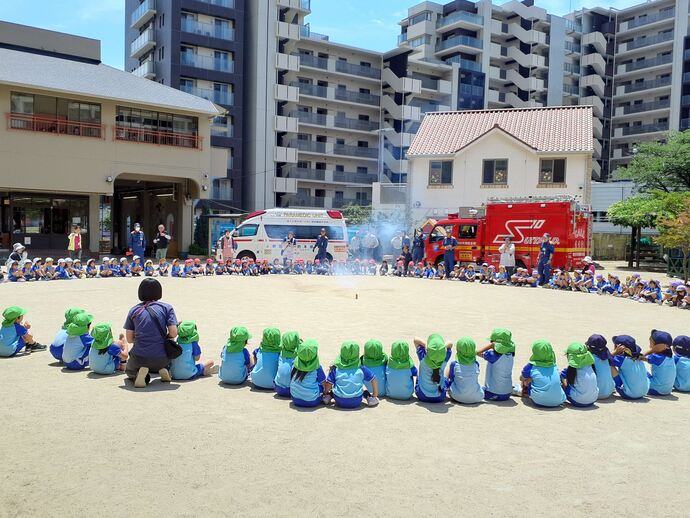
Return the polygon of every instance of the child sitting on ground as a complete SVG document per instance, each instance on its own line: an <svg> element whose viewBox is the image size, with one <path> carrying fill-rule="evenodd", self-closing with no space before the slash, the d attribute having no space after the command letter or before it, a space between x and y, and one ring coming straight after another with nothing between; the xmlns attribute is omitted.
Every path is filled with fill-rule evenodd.
<svg viewBox="0 0 690 518"><path fill-rule="evenodd" d="M251 381L254 386L261 389L274 389L274 380L277 372L279 359L281 348L281 336L280 331L276 328L267 328L263 330L262 340L259 347L253 351L254 363L254 367L251 373Z"/></svg>
<svg viewBox="0 0 690 518"><path fill-rule="evenodd" d="M143 272L146 277L150 277L154 276L155 270L154 272L153 261L149 259L145 261L144 265Z"/></svg>
<svg viewBox="0 0 690 518"><path fill-rule="evenodd" d="M252 359L246 347L251 336L245 327L235 327L231 329L229 337L221 354L221 364L219 373L219 377L223 383L237 385L241 384L245 382L253 365Z"/></svg>
<svg viewBox="0 0 690 518"><path fill-rule="evenodd" d="M2 314L3 320L0 329L0 357L12 357L24 349L27 354L34 351L45 350L47 346L37 343L34 339L33 335L30 333L31 325L28 321L24 321L25 309L16 306L12 306L5 309Z"/></svg>
<svg viewBox="0 0 690 518"><path fill-rule="evenodd" d="M113 272L110 268L110 259L107 257L103 257L101 264L99 267L99 273L100 277L104 278L108 278L113 276Z"/></svg>
<svg viewBox="0 0 690 518"><path fill-rule="evenodd" d="M89 355L90 349L93 339L89 332L93 316L84 312L75 315L66 330L67 334L62 353L62 361L66 369L75 370L82 370L89 366Z"/></svg>
<svg viewBox="0 0 690 518"><path fill-rule="evenodd" d="M131 270L128 261L126 257L122 257L120 260L119 269L119 276L122 277L126 277L130 275L131 274Z"/></svg>
<svg viewBox="0 0 690 518"><path fill-rule="evenodd" d="M358 408L364 399L370 407L378 404L378 383L373 373L367 367L360 365L359 345L355 342L347 341L342 344L339 354L331 368L324 384L324 403L328 405L333 397L337 406L343 408ZM370 393L365 389L364 382L371 382L374 393Z"/></svg>
<svg viewBox="0 0 690 518"><path fill-rule="evenodd" d="M161 258L160 260L159 258L158 269L158 275L163 277L168 275L169 273L170 266L168 262L167 262L165 258Z"/></svg>
<svg viewBox="0 0 690 518"><path fill-rule="evenodd" d="M171 277L176 278L180 278L185 276L183 270L180 265L179 261L180 260L176 258L172 260L171 273Z"/></svg>
<svg viewBox="0 0 690 518"><path fill-rule="evenodd" d="M322 402L325 388L326 377L319 360L318 353L318 345L316 341L311 339L307 339L298 345L291 375L290 386L290 394L293 404L298 407L310 408L318 406Z"/></svg>
<svg viewBox="0 0 690 518"><path fill-rule="evenodd" d="M199 336L196 324L192 321L182 321L178 326L178 334L177 341L182 350L182 354L178 357L171 360L170 374L173 379L180 380L190 380L195 379L201 376L209 376L217 373L219 369L214 364L212 360L206 361L204 364L196 363L201 358L201 349L198 342Z"/></svg>
<svg viewBox="0 0 690 518"><path fill-rule="evenodd" d="M280 355L278 359L278 365L274 381L274 386L277 394L282 397L290 397L290 386L293 368L298 346L300 345L301 341L297 332L293 331L288 331L282 335L281 342Z"/></svg>
<svg viewBox="0 0 690 518"><path fill-rule="evenodd" d="M417 369L409 354L409 344L404 341L397 341L392 344L391 354L386 365L386 393L389 398L400 400L409 400L412 396L414 392L414 379L417 375Z"/></svg>
<svg viewBox="0 0 690 518"><path fill-rule="evenodd" d="M45 261L44 272L44 280L53 280L56 278L57 274L54 264L53 258L47 257Z"/></svg>
<svg viewBox="0 0 690 518"><path fill-rule="evenodd" d="M75 316L85 311L79 308L74 307L67 310L64 315L65 319L62 327L55 337L49 348L51 355L60 362L62 362L62 356L65 342L67 338L67 328L72 322Z"/></svg>
<svg viewBox="0 0 690 518"><path fill-rule="evenodd" d="M89 364L91 371L97 374L106 375L112 374L116 371L125 371L125 363L128 357L128 346L123 333L120 334L119 339L115 341L112 334L111 325L107 323L102 323L94 326L91 333L93 340L89 354Z"/></svg>
<svg viewBox="0 0 690 518"><path fill-rule="evenodd" d="M659 285L658 281L652 279L648 282L647 286L641 291L638 301L643 303L646 302L654 303L658 303L662 299L661 294L661 289Z"/></svg>
<svg viewBox="0 0 690 518"><path fill-rule="evenodd" d="M382 397L386 396L386 366L388 359L387 355L383 352L383 346L380 341L372 339L366 342L364 348L364 353L360 359L362 365L371 370L377 382L378 388L378 397ZM369 393L373 393L373 385L371 381L365 382L366 389Z"/></svg>
<svg viewBox="0 0 690 518"><path fill-rule="evenodd" d="M484 390L486 400L493 401L504 401L509 399L513 391L512 376L512 370L514 361L515 345L512 339L512 335L509 330L502 328L496 328L492 332L489 345L478 351L477 356L481 357L487 361Z"/></svg>
<svg viewBox="0 0 690 518"><path fill-rule="evenodd" d="M552 346L548 341L542 339L535 341L532 345L532 354L529 361L522 370L520 378L522 386L522 395L530 398L536 406L547 407L556 407L565 402L566 397L561 385L559 373L556 364L556 358Z"/></svg>
<svg viewBox="0 0 690 518"><path fill-rule="evenodd" d="M414 338L414 343L420 364L415 391L418 399L423 402L432 403L436 403L443 402L446 397L446 381L444 376L445 370L452 353L452 342L447 342L438 334L431 334L426 342L419 338Z"/></svg>
<svg viewBox="0 0 690 518"><path fill-rule="evenodd" d="M130 268L130 272L132 276L141 276L142 272L143 272L144 268L141 261L141 257L139 256L135 256L134 255L132 264Z"/></svg>
<svg viewBox="0 0 690 518"><path fill-rule="evenodd" d="M616 389L622 398L627 399L640 399L647 395L650 385L649 380L642 356L641 349L636 343L634 338L628 335L613 336L614 350L612 362L617 369L617 375L614 376L614 381L616 385Z"/></svg>
<svg viewBox="0 0 690 518"><path fill-rule="evenodd" d="M11 261L8 267L8 280L11 282L23 282L25 281L24 277L23 272L19 265L19 261L15 260Z"/></svg>
<svg viewBox="0 0 690 518"><path fill-rule="evenodd" d="M690 337L683 335L677 335L673 341L674 361L676 365L676 378L674 384L675 389L682 392L690 392Z"/></svg>
<svg viewBox="0 0 690 518"><path fill-rule="evenodd" d="M477 361L476 343L469 337L461 337L456 344L456 360L450 363L448 368L446 384L451 398L459 403L466 404L473 404L482 402L484 398L484 391L481 386L478 379L479 375L479 365Z"/></svg>
<svg viewBox="0 0 690 518"><path fill-rule="evenodd" d="M593 334L587 339L586 344L588 349L592 354L594 358L593 368L596 374L597 387L599 392L598 399L606 399L613 395L615 388L614 376L617 374L617 370L612 364L612 357L608 348L606 339L602 336L597 334Z"/></svg>
<svg viewBox="0 0 690 518"><path fill-rule="evenodd" d="M651 365L651 374L648 375L650 386L648 393L649 395L660 396L671 394L676 377L676 364L673 358L672 349L673 340L670 334L666 332L652 329L649 340L650 349L643 354L642 358Z"/></svg>
<svg viewBox="0 0 690 518"><path fill-rule="evenodd" d="M589 352L586 345L579 343L571 343L566 350L566 356L568 360L568 367L561 372L561 381L566 397L570 404L576 407L587 407L592 406L599 396L599 392L597 384L597 377L593 368L595 360L593 355Z"/></svg>
<svg viewBox="0 0 690 518"><path fill-rule="evenodd" d="M205 266L203 272L205 276L210 276L214 275L215 271L214 265L213 263L213 259L209 258L207 258Z"/></svg>

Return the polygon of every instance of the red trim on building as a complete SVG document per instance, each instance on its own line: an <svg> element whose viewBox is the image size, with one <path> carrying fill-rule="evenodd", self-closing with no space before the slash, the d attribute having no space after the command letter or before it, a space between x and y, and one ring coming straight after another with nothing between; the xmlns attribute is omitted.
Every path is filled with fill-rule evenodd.
<svg viewBox="0 0 690 518"><path fill-rule="evenodd" d="M112 126L113 140L116 140L141 144L149 144L165 146L188 148L202 150L203 137L189 134L175 132L157 131L138 128Z"/></svg>
<svg viewBox="0 0 690 518"><path fill-rule="evenodd" d="M60 135L105 139L106 130L106 126L101 124L87 123L63 119L30 115L15 113L6 113L7 125L7 129L29 131Z"/></svg>

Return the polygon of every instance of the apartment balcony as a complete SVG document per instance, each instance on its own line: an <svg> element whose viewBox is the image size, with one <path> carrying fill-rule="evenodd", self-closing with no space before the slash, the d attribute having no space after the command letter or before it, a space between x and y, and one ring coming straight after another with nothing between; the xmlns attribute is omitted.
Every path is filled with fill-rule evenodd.
<svg viewBox="0 0 690 518"><path fill-rule="evenodd" d="M503 83L507 83L507 71L505 68L501 68L494 66L490 66L489 73L489 78L491 81L495 81Z"/></svg>
<svg viewBox="0 0 690 518"><path fill-rule="evenodd" d="M222 7L230 8L234 8L235 6L235 0L195 0L199 2L217 6Z"/></svg>
<svg viewBox="0 0 690 518"><path fill-rule="evenodd" d="M595 74L580 77L580 88L584 88L589 87L593 90L596 95L602 97L605 95L605 83L604 79L600 76Z"/></svg>
<svg viewBox="0 0 690 518"><path fill-rule="evenodd" d="M666 54L668 55L663 55L652 58L648 58L617 66L617 74L619 75L636 72L643 70L647 73L647 69L665 67L672 64L673 58L672 54Z"/></svg>
<svg viewBox="0 0 690 518"><path fill-rule="evenodd" d="M276 23L276 34L277 38L282 39L300 40L300 26L296 24L286 22L278 21Z"/></svg>
<svg viewBox="0 0 690 518"><path fill-rule="evenodd" d="M662 45L667 46L673 42L674 36L673 32L669 32L667 33L662 33L647 37L641 37L625 43L620 43L618 46L618 56L624 53L639 49Z"/></svg>
<svg viewBox="0 0 690 518"><path fill-rule="evenodd" d="M144 0L132 13L130 17L130 27L133 28L139 29L155 16L156 12L154 0Z"/></svg>
<svg viewBox="0 0 690 518"><path fill-rule="evenodd" d="M344 172L346 171L333 171L333 181L342 183L370 185L374 182L378 180L378 174L372 173Z"/></svg>
<svg viewBox="0 0 690 518"><path fill-rule="evenodd" d="M615 148L612 150L612 154L611 159L616 160L628 159L634 156L632 149L626 148Z"/></svg>
<svg viewBox="0 0 690 518"><path fill-rule="evenodd" d="M438 41L436 45L436 52L455 51L463 51L469 53L475 54L481 51L483 44L482 40L468 36L462 35L457 35L444 40Z"/></svg>
<svg viewBox="0 0 690 518"><path fill-rule="evenodd" d="M681 99L681 106L684 107L690 107L690 95L683 95Z"/></svg>
<svg viewBox="0 0 690 518"><path fill-rule="evenodd" d="M592 121L593 125L593 133L596 138L602 138L603 132L603 124L601 120L599 118L593 117Z"/></svg>
<svg viewBox="0 0 690 518"><path fill-rule="evenodd" d="M327 181L326 176L327 171L322 169L304 168L293 166L294 167L284 168L281 172L281 176L287 178L291 178L314 181L323 182Z"/></svg>
<svg viewBox="0 0 690 518"><path fill-rule="evenodd" d="M220 122L212 121L211 126L211 136L228 137L234 137L234 127L231 123L227 122L224 123Z"/></svg>
<svg viewBox="0 0 690 518"><path fill-rule="evenodd" d="M607 40L603 33L596 31L587 34L583 34L581 38L581 44L583 48L590 45L600 54L606 54L607 44Z"/></svg>
<svg viewBox="0 0 690 518"><path fill-rule="evenodd" d="M439 18L437 22L437 29L443 29L444 31L448 31L457 28L463 27L473 29L480 27L483 27L484 21L484 17L480 15L463 11L456 11L444 17Z"/></svg>
<svg viewBox="0 0 690 518"><path fill-rule="evenodd" d="M671 77L666 77L657 79L644 81L640 81L625 85L618 86L616 89L616 96L620 96L644 91L649 91L659 89L665 89L670 87L672 83Z"/></svg>
<svg viewBox="0 0 690 518"><path fill-rule="evenodd" d="M299 56L280 53L276 53L276 63L275 67L279 70L284 70L296 72L299 71L300 64L300 60Z"/></svg>
<svg viewBox="0 0 690 518"><path fill-rule="evenodd" d="M675 9L662 11L649 15L645 15L632 20L620 23L618 30L618 34L641 27L649 29L652 24L657 24L661 25L663 22L672 21L675 15Z"/></svg>
<svg viewBox="0 0 690 518"><path fill-rule="evenodd" d="M154 60L148 59L139 65L140 66L133 70L132 74L138 77L142 77L148 79L153 79L155 76L155 69L153 61Z"/></svg>
<svg viewBox="0 0 690 518"><path fill-rule="evenodd" d="M582 33L583 28L581 24L568 19L564 19L565 24L565 28L567 33L571 33L573 32L578 33Z"/></svg>
<svg viewBox="0 0 690 518"><path fill-rule="evenodd" d="M374 148L364 147L342 144L333 144L333 153L336 155L346 156L365 159L378 160L378 149Z"/></svg>
<svg viewBox="0 0 690 518"><path fill-rule="evenodd" d="M234 103L234 96L232 92L226 91L219 91L210 89L195 87L190 87L185 85L181 85L180 90L192 95L203 98L220 105L232 106Z"/></svg>
<svg viewBox="0 0 690 518"><path fill-rule="evenodd" d="M593 108L593 112L594 116L601 118L604 114L604 103L600 97L594 96L587 96L579 98L579 105L584 106L591 105Z"/></svg>
<svg viewBox="0 0 690 518"><path fill-rule="evenodd" d="M139 35L130 45L130 57L133 59L137 59L143 56L155 47L156 43L153 29L149 28Z"/></svg>
<svg viewBox="0 0 690 518"><path fill-rule="evenodd" d="M616 106L614 113L614 117L619 117L643 113L659 111L661 110L666 111L670 109L670 99L632 104L624 106Z"/></svg>
<svg viewBox="0 0 690 518"><path fill-rule="evenodd" d="M567 84L563 84L563 95L566 96L579 96L580 94L580 89L578 85Z"/></svg>
<svg viewBox="0 0 690 518"><path fill-rule="evenodd" d="M298 151L295 147L275 146L274 149L274 162L296 164L298 161Z"/></svg>
<svg viewBox="0 0 690 518"><path fill-rule="evenodd" d="M564 62L564 74L567 75L580 75L581 71L581 67L579 65L567 62Z"/></svg>
<svg viewBox="0 0 690 518"><path fill-rule="evenodd" d="M289 207L318 208L326 208L326 197L317 197L299 194L289 194L282 196L280 206L284 208Z"/></svg>
<svg viewBox="0 0 690 518"><path fill-rule="evenodd" d="M488 91L488 99L487 99L489 103L502 104L506 103L505 97L505 93L496 90L490 89Z"/></svg>
<svg viewBox="0 0 690 518"><path fill-rule="evenodd" d="M581 51L581 46L578 42L565 41L564 43L564 47L566 54L575 52L576 53L580 53Z"/></svg>
<svg viewBox="0 0 690 518"><path fill-rule="evenodd" d="M167 131L157 131L139 128L117 125L113 127L113 136L114 140L134 143L194 149L201 150L202 148L203 138L197 135L187 133Z"/></svg>
<svg viewBox="0 0 690 518"><path fill-rule="evenodd" d="M329 59L306 54L300 54L299 57L300 67L306 67L317 68L323 70L329 70Z"/></svg>
<svg viewBox="0 0 690 518"><path fill-rule="evenodd" d="M290 139L289 146L302 152L307 153L325 155L338 155L347 157L351 157L370 160L378 160L378 150L375 148L361 147L343 144L337 144L330 142L319 142L310 140Z"/></svg>
<svg viewBox="0 0 690 518"><path fill-rule="evenodd" d="M19 130L37 132L48 134L92 138L105 139L106 130L105 125L93 123L84 123L77 121L72 121L60 118L43 117L16 113L6 113L7 125L7 130Z"/></svg>
<svg viewBox="0 0 690 518"><path fill-rule="evenodd" d="M342 88L338 88L326 87L294 81L289 84L292 87L298 88L299 95L303 95L344 102L377 107L380 105L381 100L380 96L372 94L353 91Z"/></svg>
<svg viewBox="0 0 690 518"><path fill-rule="evenodd" d="M300 11L307 14L311 12L311 0L277 0L277 5L282 8L295 10Z"/></svg>
<svg viewBox="0 0 690 518"><path fill-rule="evenodd" d="M276 115L274 119L274 130L278 132L285 133L297 133L299 130L299 122L297 118L290 117L281 115Z"/></svg>
<svg viewBox="0 0 690 518"><path fill-rule="evenodd" d="M344 129L355 131L370 132L379 129L378 122L367 120L362 120L351 118L334 116L301 111L292 111L288 116L299 119L300 123L325 127Z"/></svg>
<svg viewBox="0 0 690 518"><path fill-rule="evenodd" d="M214 56L206 55L194 54L190 52L184 52L180 54L180 64L184 66L188 66L201 69L212 70L221 72L232 73L234 72L234 61L224 58L219 58Z"/></svg>
<svg viewBox="0 0 690 518"><path fill-rule="evenodd" d="M669 130L669 123L657 123L655 124L634 125L625 127L619 127L614 130L613 138L619 138L629 136L666 132Z"/></svg>
<svg viewBox="0 0 690 518"><path fill-rule="evenodd" d="M364 66L362 65L349 63L341 60L335 60L335 71L338 72L350 75L354 75L370 79L379 80L381 79L381 70L370 66Z"/></svg>
<svg viewBox="0 0 690 518"><path fill-rule="evenodd" d="M181 31L187 33L194 34L230 41L234 41L235 37L235 29L230 27L216 26L215 24L203 23L190 18L183 18L181 21Z"/></svg>
<svg viewBox="0 0 690 518"><path fill-rule="evenodd" d="M378 179L378 175L374 173L363 173L307 168L294 167L284 168L281 173L282 177L319 182L370 185Z"/></svg>
<svg viewBox="0 0 690 518"><path fill-rule="evenodd" d="M279 84L274 84L274 96L275 100L279 101L290 102L295 102L295 103L299 101L299 89L295 87Z"/></svg>
<svg viewBox="0 0 690 518"><path fill-rule="evenodd" d="M580 62L581 67L591 66L597 74L604 76L606 72L606 61L603 56L597 53L593 53L582 56Z"/></svg>
<svg viewBox="0 0 690 518"><path fill-rule="evenodd" d="M450 111L450 106L438 103L415 101L410 105L419 109L421 113L428 113L439 112ZM480 88L483 93L483 87L473 87L476 88ZM470 86L469 84L464 86Z"/></svg>
<svg viewBox="0 0 690 518"><path fill-rule="evenodd" d="M482 70L481 62L468 60L463 58L460 55L456 55L449 58L445 58L444 61L447 65L451 65L451 66L455 63L457 63L461 69L470 71L481 72Z"/></svg>
<svg viewBox="0 0 690 518"><path fill-rule="evenodd" d="M683 131L688 129L689 127L690 129L690 118L685 118L680 120L680 130Z"/></svg>

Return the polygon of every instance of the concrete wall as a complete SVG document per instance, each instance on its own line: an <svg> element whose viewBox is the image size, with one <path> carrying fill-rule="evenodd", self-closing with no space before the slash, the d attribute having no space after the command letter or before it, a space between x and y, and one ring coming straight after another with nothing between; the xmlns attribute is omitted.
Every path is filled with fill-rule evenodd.
<svg viewBox="0 0 690 518"><path fill-rule="evenodd" d="M92 61L101 61L101 44L99 40L71 35L23 25L0 21L0 39L3 43L19 47L31 48L40 51L73 56Z"/></svg>
<svg viewBox="0 0 690 518"><path fill-rule="evenodd" d="M458 153L453 157L453 184L448 186L428 186L429 163L432 158L424 157L411 157L410 194L410 201L414 219L422 219L428 216L443 215L449 212L457 212L459 207L478 207L485 203L489 197L541 196L566 195L576 196L584 203L589 203L590 165L590 154L537 154L533 150L500 131L493 131ZM566 158L566 182L564 186L539 186L539 159L548 157L559 158ZM483 163L484 159L508 159L508 180L506 186L482 186ZM436 158L442 160L449 158Z"/></svg>

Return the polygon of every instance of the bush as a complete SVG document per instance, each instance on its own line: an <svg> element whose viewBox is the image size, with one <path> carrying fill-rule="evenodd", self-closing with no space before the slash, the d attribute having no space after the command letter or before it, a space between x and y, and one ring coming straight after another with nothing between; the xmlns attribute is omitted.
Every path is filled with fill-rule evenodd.
<svg viewBox="0 0 690 518"><path fill-rule="evenodd" d="M206 248L195 243L192 243L189 247L188 251L189 255L205 256L208 254L208 250Z"/></svg>

